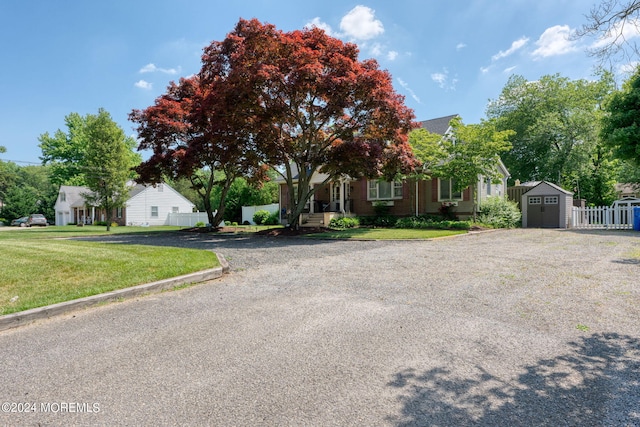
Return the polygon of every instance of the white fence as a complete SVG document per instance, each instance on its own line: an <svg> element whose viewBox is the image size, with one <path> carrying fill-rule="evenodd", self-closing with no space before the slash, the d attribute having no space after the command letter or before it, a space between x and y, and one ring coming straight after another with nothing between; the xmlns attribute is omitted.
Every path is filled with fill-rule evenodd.
<svg viewBox="0 0 640 427"><path fill-rule="evenodd" d="M279 213L280 208L279 204L275 203L275 204L264 205L254 206L242 206L242 223L244 224L245 221L248 221L251 225L255 225L253 218L254 213L259 210L266 210L271 213Z"/></svg>
<svg viewBox="0 0 640 427"><path fill-rule="evenodd" d="M633 229L634 206L616 206L614 207L589 207L583 208L573 207L572 212L572 228L583 229Z"/></svg>
<svg viewBox="0 0 640 427"><path fill-rule="evenodd" d="M167 219L166 225L181 226L185 226L192 227L196 225L196 223L201 222L205 224L209 224L209 220L206 212L195 212L191 213L169 213ZM219 226L224 226L224 221L219 224ZM215 216L216 211L214 211Z"/></svg>

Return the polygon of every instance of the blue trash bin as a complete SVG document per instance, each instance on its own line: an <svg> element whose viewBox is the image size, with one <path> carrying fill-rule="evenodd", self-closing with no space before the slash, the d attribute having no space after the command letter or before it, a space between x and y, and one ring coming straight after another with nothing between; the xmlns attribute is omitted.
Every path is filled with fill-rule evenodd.
<svg viewBox="0 0 640 427"><path fill-rule="evenodd" d="M633 214L634 212L633 219L633 229L636 231L640 231L640 207L634 207Z"/></svg>

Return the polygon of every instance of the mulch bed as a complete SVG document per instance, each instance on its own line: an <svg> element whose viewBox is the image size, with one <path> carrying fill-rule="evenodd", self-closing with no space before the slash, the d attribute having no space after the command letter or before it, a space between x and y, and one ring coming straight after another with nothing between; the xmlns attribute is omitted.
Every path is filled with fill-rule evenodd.
<svg viewBox="0 0 640 427"><path fill-rule="evenodd" d="M183 232L206 233L234 233L251 232L255 235L272 237L285 236L298 236L302 235L327 232L331 230L327 228L321 227L301 227L297 230L289 228L278 228L262 230L257 232L253 232L249 229L238 228L234 227L220 227L216 228L198 227L193 227L179 230Z"/></svg>

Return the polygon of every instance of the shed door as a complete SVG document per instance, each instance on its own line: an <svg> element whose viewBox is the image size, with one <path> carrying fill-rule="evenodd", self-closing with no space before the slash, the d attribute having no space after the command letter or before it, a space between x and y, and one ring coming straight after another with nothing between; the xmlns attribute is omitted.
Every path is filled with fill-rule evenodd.
<svg viewBox="0 0 640 427"><path fill-rule="evenodd" d="M560 228L560 213L559 196L555 195L553 196L529 196L527 206L527 227L538 228Z"/></svg>

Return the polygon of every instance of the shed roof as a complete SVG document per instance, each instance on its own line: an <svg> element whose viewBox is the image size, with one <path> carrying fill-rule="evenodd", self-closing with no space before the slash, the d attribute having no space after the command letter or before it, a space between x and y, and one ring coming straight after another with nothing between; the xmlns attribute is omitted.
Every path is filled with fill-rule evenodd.
<svg viewBox="0 0 640 427"><path fill-rule="evenodd" d="M567 195L573 195L573 193L564 189L557 185L553 183L545 181L539 181L535 182L529 182L521 185L532 187L523 194L531 193L536 194L541 194L540 190L544 191L542 187L548 186L557 191ZM533 191L536 190L538 191Z"/></svg>

